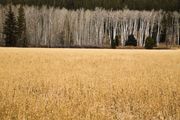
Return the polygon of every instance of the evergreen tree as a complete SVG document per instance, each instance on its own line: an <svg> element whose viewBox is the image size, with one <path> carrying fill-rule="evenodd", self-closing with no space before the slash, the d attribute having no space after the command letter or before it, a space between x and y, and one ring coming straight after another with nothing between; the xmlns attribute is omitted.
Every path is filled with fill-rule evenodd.
<svg viewBox="0 0 180 120"><path fill-rule="evenodd" d="M13 7L9 6L9 10L6 16L4 27L4 31L3 32L5 35L5 42L7 47L15 47L17 42L17 37L18 39L17 34L17 23L14 13L12 12L12 8Z"/></svg>
<svg viewBox="0 0 180 120"><path fill-rule="evenodd" d="M24 9L22 5L21 5L18 11L18 18L16 19L18 19L17 23L18 27L18 32L17 30L18 34L18 46L25 47L27 47L28 42L27 44L26 33L26 23Z"/></svg>
<svg viewBox="0 0 180 120"><path fill-rule="evenodd" d="M127 46L137 46L137 41L134 36L133 34L132 34L128 36L128 39L125 44Z"/></svg>

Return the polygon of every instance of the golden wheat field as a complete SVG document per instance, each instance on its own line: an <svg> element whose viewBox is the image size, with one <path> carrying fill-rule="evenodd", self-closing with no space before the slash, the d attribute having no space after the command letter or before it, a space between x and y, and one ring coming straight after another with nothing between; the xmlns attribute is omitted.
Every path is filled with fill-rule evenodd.
<svg viewBox="0 0 180 120"><path fill-rule="evenodd" d="M5 48L0 48L0 120L180 120L180 50L164 50L160 51L132 50L113 50L79 49L35 49Z"/></svg>

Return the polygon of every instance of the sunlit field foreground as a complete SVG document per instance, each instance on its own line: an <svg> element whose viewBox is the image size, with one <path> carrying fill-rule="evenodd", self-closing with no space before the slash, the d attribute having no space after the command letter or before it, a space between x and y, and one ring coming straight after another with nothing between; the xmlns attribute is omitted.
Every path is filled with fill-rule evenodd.
<svg viewBox="0 0 180 120"><path fill-rule="evenodd" d="M180 51L178 50L163 51L129 50L106 50L72 49L32 49L0 48L0 120L72 120L180 120Z"/></svg>

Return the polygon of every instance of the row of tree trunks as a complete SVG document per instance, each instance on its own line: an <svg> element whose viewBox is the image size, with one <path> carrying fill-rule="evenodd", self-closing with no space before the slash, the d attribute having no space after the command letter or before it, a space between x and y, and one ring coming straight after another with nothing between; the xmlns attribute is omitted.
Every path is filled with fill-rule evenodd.
<svg viewBox="0 0 180 120"><path fill-rule="evenodd" d="M95 11L81 9L79 10L75 10L59 9L43 7L39 8L35 7L24 6L25 11L28 46L41 47L109 47L111 43L112 39L116 39L117 36L121 46L124 46L127 39L129 35L133 34L138 41L138 46L145 47L145 39L149 36L154 37L154 38L159 46L162 27L162 21L163 17L166 13L162 11L133 11L125 9L126 10L114 11L101 9L97 8ZM167 28L167 35L166 39L170 41L169 43L175 45L179 44L180 34L180 13L176 12L171 12L172 20L171 26ZM3 29L3 25L6 11L7 11L7 6L0 6L0 41L3 41L3 37L2 33ZM13 6L13 10L17 16L17 13L19 6Z"/></svg>

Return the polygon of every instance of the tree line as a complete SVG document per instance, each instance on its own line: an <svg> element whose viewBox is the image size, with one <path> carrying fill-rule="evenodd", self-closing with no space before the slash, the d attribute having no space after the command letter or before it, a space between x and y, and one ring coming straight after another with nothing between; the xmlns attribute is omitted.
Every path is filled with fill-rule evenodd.
<svg viewBox="0 0 180 120"><path fill-rule="evenodd" d="M43 5L69 9L79 9L81 8L94 10L97 7L107 9L119 10L125 8L127 8L131 10L151 10L153 9L158 10L162 9L168 11L180 10L180 0L0 0L0 4L6 5L12 2L15 5L19 4L23 4L33 6L31 5L39 6L43 6Z"/></svg>
<svg viewBox="0 0 180 120"><path fill-rule="evenodd" d="M3 35L0 34L0 42L1 44L4 40L6 46L37 47L107 47L122 46L131 45L144 47L147 44L146 39L149 37L153 38L154 41L157 46L162 42L168 45L180 45L180 15L177 11L173 12L157 11L137 11L125 9L116 11L106 10L98 8L94 10L83 10L85 9L74 10L60 9L52 7L48 8L44 6L40 8L32 6L33 7L25 6L4 6L6 7L0 6L0 33L3 31Z"/></svg>

